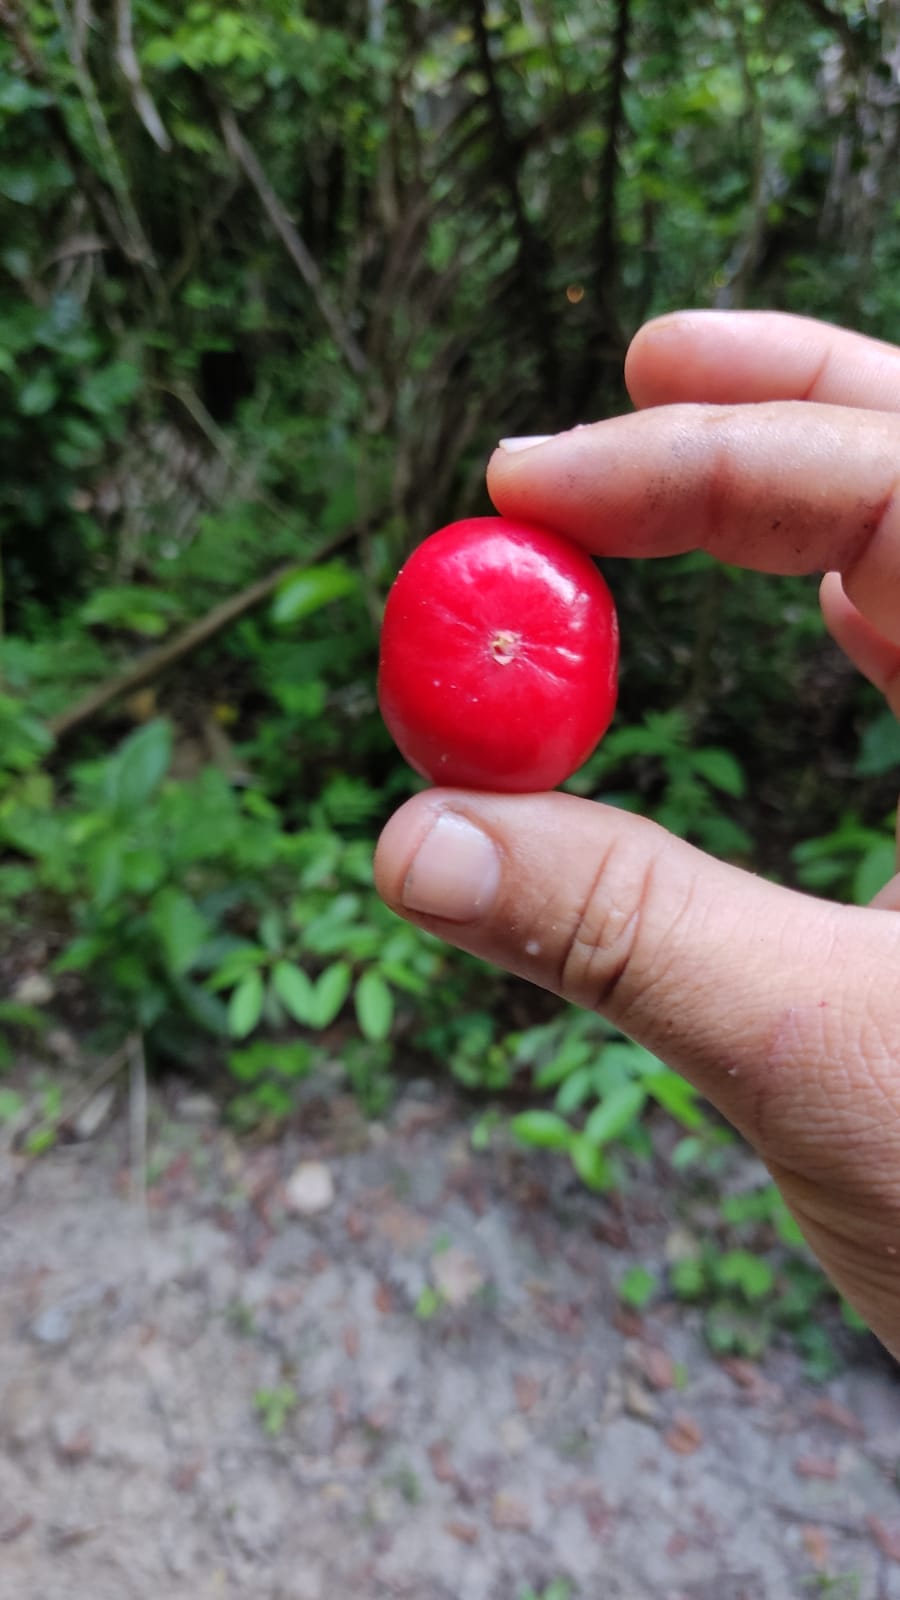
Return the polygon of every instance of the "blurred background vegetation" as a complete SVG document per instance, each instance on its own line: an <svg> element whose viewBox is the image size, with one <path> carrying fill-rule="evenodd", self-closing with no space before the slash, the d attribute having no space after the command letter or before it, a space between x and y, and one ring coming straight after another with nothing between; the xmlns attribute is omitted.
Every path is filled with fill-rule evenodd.
<svg viewBox="0 0 900 1600"><path fill-rule="evenodd" d="M0 0L0 926L5 1070L23 1048L47 1063L46 1118L27 1135L34 1152L54 1139L70 1040L102 1063L127 1046L215 1082L239 1127L278 1128L309 1084L350 1085L372 1115L387 1106L398 1074L439 1070L509 1114L520 1138L568 1152L584 1182L608 1189L649 1146L652 1117L674 1117L679 1162L713 1161L722 1134L684 1083L603 1025L447 950L391 918L371 889L371 843L391 808L417 785L381 727L373 690L383 596L406 549L444 522L486 509L483 463L500 434L551 431L624 408L623 353L644 318L683 304L781 307L900 337L900 101L896 10L875 0L538 0L328 0ZM890 815L900 743L895 726L822 635L813 584L717 569L696 558L606 566L621 612L625 674L615 731L570 787L643 811L722 856L814 891L865 900L893 869ZM18 1111L16 1088L0 1086L0 1115Z"/></svg>

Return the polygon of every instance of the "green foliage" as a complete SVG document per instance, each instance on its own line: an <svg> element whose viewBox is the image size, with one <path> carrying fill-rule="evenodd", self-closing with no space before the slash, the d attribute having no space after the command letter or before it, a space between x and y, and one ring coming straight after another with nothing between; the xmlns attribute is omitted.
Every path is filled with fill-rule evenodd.
<svg viewBox="0 0 900 1600"><path fill-rule="evenodd" d="M819 1600L859 1600L863 1578L859 1572L836 1573L822 1573L811 1574L803 1578L802 1583L804 1589L810 1596L819 1597Z"/></svg>
<svg viewBox="0 0 900 1600"><path fill-rule="evenodd" d="M622 1155L628 1150L640 1156L650 1151L641 1116L649 1103L663 1108L682 1126L693 1131L703 1127L706 1120L696 1090L642 1047L624 1038L600 1018L568 1006L552 1021L507 1037L503 1046L510 1076L527 1069L537 1091L553 1091L553 1108L522 1112L511 1120L511 1130L524 1144L566 1152L584 1183L599 1192L620 1184L623 1176Z"/></svg>
<svg viewBox="0 0 900 1600"><path fill-rule="evenodd" d="M25 1103L21 1094L11 1089L0 1086L0 1123L7 1123L16 1120L22 1112Z"/></svg>
<svg viewBox="0 0 900 1600"><path fill-rule="evenodd" d="M197 1027L224 1040L255 1041L229 1053L229 1068L242 1089L233 1107L241 1122L290 1114L296 1084L325 1059L326 1047L317 1042L341 1018L351 1000L361 1049L348 1051L348 1072L370 1105L383 1100L388 1064L384 1056L403 1005L424 993L445 959L434 943L388 913L371 887L371 846L318 824L288 831L274 806L253 790L238 795L213 767L186 781L171 778L172 728L159 719L133 732L110 756L75 768L73 794L66 800L47 781L10 790L0 812L0 842L27 864L23 892L50 892L64 906L71 933L56 963L57 973L78 973L97 990L105 1023L120 1032L140 1027L161 1050L183 1052ZM31 1020L7 1007L1 1019L19 1027Z"/></svg>
<svg viewBox="0 0 900 1600"><path fill-rule="evenodd" d="M270 1437L275 1438L283 1433L293 1412L299 1403L299 1398L295 1389L291 1384L285 1383L273 1388L264 1388L257 1391L254 1396L254 1407L260 1419L264 1432Z"/></svg>
<svg viewBox="0 0 900 1600"><path fill-rule="evenodd" d="M856 814L849 813L842 818L838 826L821 836L802 841L792 852L798 882L812 891L850 900L859 905L867 904L893 875L896 869L896 846L893 817L880 828L864 824Z"/></svg>
<svg viewBox="0 0 900 1600"><path fill-rule="evenodd" d="M617 1291L619 1298L624 1304L637 1311L645 1309L657 1295L659 1288L659 1280L656 1274L641 1266L632 1266L619 1280Z"/></svg>
<svg viewBox="0 0 900 1600"><path fill-rule="evenodd" d="M282 625L294 624L333 601L358 592L360 579L342 562L335 562L300 569L283 580L276 594L272 608L273 621Z"/></svg>
<svg viewBox="0 0 900 1600"><path fill-rule="evenodd" d="M752 842L746 830L723 809L723 797L739 800L745 793L745 777L740 763L733 753L718 746L695 745L685 712L675 710L647 713L640 725L615 728L592 758L566 786L572 793L596 795L630 810L648 810L661 825L723 857L744 858L752 851ZM653 798L647 808L640 790L608 788L617 777L637 771Z"/></svg>
<svg viewBox="0 0 900 1600"><path fill-rule="evenodd" d="M429 1321L435 1317L443 1307L445 1302L441 1294L433 1286L427 1285L421 1290L414 1308L415 1316L422 1321Z"/></svg>
<svg viewBox="0 0 900 1600"><path fill-rule="evenodd" d="M102 627L122 629L146 637L156 637L166 633L173 619L178 616L180 608L177 600L163 591L148 585L113 585L95 591L78 611L80 621L90 627Z"/></svg>
<svg viewBox="0 0 900 1600"><path fill-rule="evenodd" d="M759 1359L777 1337L788 1338L803 1356L808 1377L814 1381L827 1379L841 1365L831 1325L823 1317L823 1311L835 1296L808 1251L801 1232L773 1183L723 1198L719 1204L719 1238L707 1238L695 1252L680 1256L670 1267L669 1284L676 1298L702 1306L704 1332L710 1348L717 1354ZM840 1306L843 1323L858 1332L865 1327L848 1306Z"/></svg>

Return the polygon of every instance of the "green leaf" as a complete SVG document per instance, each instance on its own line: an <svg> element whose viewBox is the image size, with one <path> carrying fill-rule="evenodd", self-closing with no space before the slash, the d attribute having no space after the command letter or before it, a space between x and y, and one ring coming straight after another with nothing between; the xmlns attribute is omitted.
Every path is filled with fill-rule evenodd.
<svg viewBox="0 0 900 1600"><path fill-rule="evenodd" d="M154 983L149 971L141 983L135 986L134 1010L136 1022L139 1028L146 1031L151 1029L159 1022L170 1006L170 997L162 985Z"/></svg>
<svg viewBox="0 0 900 1600"><path fill-rule="evenodd" d="M16 1000L0 1000L0 1023L10 1026L40 1032L47 1026L47 1019L37 1006Z"/></svg>
<svg viewBox="0 0 900 1600"><path fill-rule="evenodd" d="M900 724L890 711L884 710L866 727L861 741L859 755L855 765L855 772L861 776L881 776L900 767Z"/></svg>
<svg viewBox="0 0 900 1600"><path fill-rule="evenodd" d="M170 979L173 991L188 1017L206 1031L220 1038L229 1037L228 1012L226 1008L219 999L200 984L176 975Z"/></svg>
<svg viewBox="0 0 900 1600"><path fill-rule="evenodd" d="M141 382L141 371L132 362L117 360L89 372L82 383L79 393L79 400L85 409L100 415L115 414L132 399L137 392Z"/></svg>
<svg viewBox="0 0 900 1600"><path fill-rule="evenodd" d="M421 1292L414 1308L414 1315L421 1320L430 1320L442 1309L444 1302L438 1291L431 1286L426 1286Z"/></svg>
<svg viewBox="0 0 900 1600"><path fill-rule="evenodd" d="M18 406L21 413L27 416L41 416L52 409L58 397L58 389L54 379L49 371L45 370L38 373L24 385L19 394Z"/></svg>
<svg viewBox="0 0 900 1600"><path fill-rule="evenodd" d="M0 1124L11 1121L18 1116L25 1104L23 1097L17 1092L7 1088L0 1088Z"/></svg>
<svg viewBox="0 0 900 1600"><path fill-rule="evenodd" d="M208 922L188 896L173 886L167 886L157 894L151 906L148 919L161 944L167 970L172 974L180 976L187 972L204 944L210 931Z"/></svg>
<svg viewBox="0 0 900 1600"><path fill-rule="evenodd" d="M858 905L867 905L894 875L897 869L897 848L894 838L884 838L868 849L858 864L853 878L852 889L853 900Z"/></svg>
<svg viewBox="0 0 900 1600"><path fill-rule="evenodd" d="M73 971L85 971L101 958L107 952L107 942L99 935L87 935L77 937L70 943L54 963L53 969L58 974Z"/></svg>
<svg viewBox="0 0 900 1600"><path fill-rule="evenodd" d="M273 972L273 986L276 994L293 1020L305 1026L315 1025L316 1011L316 992L310 977L295 964L282 959L275 966Z"/></svg>
<svg viewBox="0 0 900 1600"><path fill-rule="evenodd" d="M161 782L170 764L172 745L171 728L165 720L158 719L135 731L123 744L108 764L105 784L107 799L119 816L129 819L149 801Z"/></svg>
<svg viewBox="0 0 900 1600"><path fill-rule="evenodd" d="M550 1088L562 1083L580 1068L584 1067L596 1055L596 1046L592 1047L586 1040L569 1038L564 1041L559 1051L535 1075L535 1084L537 1088L544 1089Z"/></svg>
<svg viewBox="0 0 900 1600"><path fill-rule="evenodd" d="M39 1156L44 1154L55 1146L57 1137L56 1130L52 1128L38 1128L29 1135L25 1143L25 1150L28 1155Z"/></svg>
<svg viewBox="0 0 900 1600"><path fill-rule="evenodd" d="M775 1285L774 1271L767 1261L746 1250L728 1251L714 1262L714 1277L721 1288L737 1289L750 1303L762 1300L772 1293Z"/></svg>
<svg viewBox="0 0 900 1600"><path fill-rule="evenodd" d="M741 797L745 791L745 781L743 771L738 761L729 751L715 746L692 751L691 762L695 771L712 786L736 798Z"/></svg>
<svg viewBox="0 0 900 1600"><path fill-rule="evenodd" d="M772 1220L777 1236L782 1243L795 1250L807 1249L805 1237L799 1225L780 1194L776 1190L772 1210Z"/></svg>
<svg viewBox="0 0 900 1600"><path fill-rule="evenodd" d="M279 1044L266 1040L261 1040L228 1055L228 1063L232 1074L240 1081L250 1083L276 1075L291 1081L295 1081L307 1075L316 1059L309 1045L302 1041L291 1044Z"/></svg>
<svg viewBox="0 0 900 1600"><path fill-rule="evenodd" d="M615 1040L603 1047L601 1058L601 1065L605 1072L611 1075L614 1070L617 1081L630 1081L654 1076L667 1070L656 1056L642 1046L631 1040Z"/></svg>
<svg viewBox="0 0 900 1600"><path fill-rule="evenodd" d="M684 1258L675 1262L671 1269L671 1282L674 1293L681 1299L692 1301L702 1298L707 1288L707 1274L703 1260L698 1256Z"/></svg>
<svg viewBox="0 0 900 1600"><path fill-rule="evenodd" d="M170 619L181 610L177 601L162 590L134 585L123 585L96 590L80 609L80 618L87 626L104 625L124 628L150 636L157 636L165 632Z"/></svg>
<svg viewBox="0 0 900 1600"><path fill-rule="evenodd" d="M286 578L279 587L272 604L272 619L278 625L288 625L312 614L327 605L356 591L359 586L359 578L342 562L336 561L299 570Z"/></svg>
<svg viewBox="0 0 900 1600"><path fill-rule="evenodd" d="M718 1355L736 1354L751 1359L761 1359L772 1338L771 1320L767 1314L741 1306L730 1300L715 1302L707 1311L704 1318L704 1332L711 1349Z"/></svg>
<svg viewBox="0 0 900 1600"><path fill-rule="evenodd" d="M122 862L122 877L123 887L141 896L151 894L159 885L166 871L166 864L161 852L153 847L141 847L127 851Z"/></svg>
<svg viewBox="0 0 900 1600"><path fill-rule="evenodd" d="M253 944L242 944L229 951L210 979L208 986L213 991L229 988L241 980L250 969L266 966L269 952Z"/></svg>
<svg viewBox="0 0 900 1600"><path fill-rule="evenodd" d="M113 833L92 841L86 855L87 876L94 902L100 909L110 905L118 896L122 881L125 842L119 834Z"/></svg>
<svg viewBox="0 0 900 1600"><path fill-rule="evenodd" d="M262 915L259 926L259 935L261 942L270 953L277 953L282 947L284 940L284 931L283 920L279 911L273 907L269 907Z"/></svg>
<svg viewBox="0 0 900 1600"><path fill-rule="evenodd" d="M555 1099L556 1109L562 1114L568 1116L579 1110L592 1095L594 1087L594 1067L585 1066L571 1073L560 1086Z"/></svg>
<svg viewBox="0 0 900 1600"><path fill-rule="evenodd" d="M626 1271L618 1285L618 1296L623 1303L637 1310L643 1309L657 1293L659 1285L657 1276L642 1266L636 1265Z"/></svg>
<svg viewBox="0 0 900 1600"><path fill-rule="evenodd" d="M611 1091L589 1116L584 1129L584 1138L594 1147L601 1147L622 1136L638 1119L646 1100L646 1090L642 1084L626 1083Z"/></svg>
<svg viewBox="0 0 900 1600"><path fill-rule="evenodd" d="M697 1102L697 1093L693 1086L677 1074L667 1071L646 1077L645 1084L648 1094L683 1126L689 1129L696 1129L705 1125L706 1119Z"/></svg>
<svg viewBox="0 0 900 1600"><path fill-rule="evenodd" d="M360 1030L365 1038L373 1042L381 1042L387 1039L391 1031L394 1013L394 1000L390 988L378 971L370 969L357 982L354 995L355 1010Z"/></svg>
<svg viewBox="0 0 900 1600"><path fill-rule="evenodd" d="M513 1118L510 1124L511 1133L525 1144L541 1148L563 1150L569 1148L574 1136L572 1127L564 1118L551 1111L534 1109L520 1114Z"/></svg>
<svg viewBox="0 0 900 1600"><path fill-rule="evenodd" d="M313 1025L321 1030L330 1025L343 1007L350 990L352 978L351 970L347 962L337 962L326 969L320 976L315 986L315 1013Z"/></svg>
<svg viewBox="0 0 900 1600"><path fill-rule="evenodd" d="M264 1002L264 986L262 977L259 971L253 970L246 974L233 992L228 1007L228 1025L230 1034L236 1038L243 1038L253 1031L260 1019Z"/></svg>
<svg viewBox="0 0 900 1600"><path fill-rule="evenodd" d="M578 1135L572 1142L569 1148L569 1155L576 1172L586 1186L597 1192L605 1192L613 1186L614 1174L602 1151L582 1135Z"/></svg>
<svg viewBox="0 0 900 1600"><path fill-rule="evenodd" d="M427 979L420 974L397 962L381 959L381 969L384 976L393 986L407 993L419 996L427 995L430 990L430 985Z"/></svg>
<svg viewBox="0 0 900 1600"><path fill-rule="evenodd" d="M312 1048L305 1042L300 1041L289 1044L281 1044L273 1047L270 1052L270 1071L276 1075L291 1081L295 1081L307 1075L312 1069L317 1059Z"/></svg>

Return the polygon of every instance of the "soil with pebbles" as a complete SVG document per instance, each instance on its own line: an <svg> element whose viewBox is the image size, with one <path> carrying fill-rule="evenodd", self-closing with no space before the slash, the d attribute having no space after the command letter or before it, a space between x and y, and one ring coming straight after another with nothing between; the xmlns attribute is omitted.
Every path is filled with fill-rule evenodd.
<svg viewBox="0 0 900 1600"><path fill-rule="evenodd" d="M562 1161L499 1145L487 1155L472 1151L473 1112L442 1087L410 1085L383 1124L366 1124L347 1099L308 1106L303 1125L268 1143L237 1141L204 1097L171 1083L150 1093L147 1194L134 1193L127 1106L111 1110L104 1127L37 1160L0 1147L0 1600L332 1600L520 1600L527 1594L599 1600L900 1600L900 1389L893 1368L869 1340L856 1337L842 1373L821 1386L805 1382L801 1361L789 1350L771 1351L759 1365L711 1358L695 1312L664 1298L639 1317L620 1308L615 1287L629 1264L660 1265L677 1223L679 1194L643 1185L618 1206L580 1191Z"/></svg>

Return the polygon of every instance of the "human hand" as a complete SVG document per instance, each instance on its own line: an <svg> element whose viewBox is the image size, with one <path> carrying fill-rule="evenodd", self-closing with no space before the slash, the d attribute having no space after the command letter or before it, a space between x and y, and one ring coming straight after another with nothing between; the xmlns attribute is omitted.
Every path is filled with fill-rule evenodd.
<svg viewBox="0 0 900 1600"><path fill-rule="evenodd" d="M707 856L643 818L564 794L500 795L437 789L415 796L387 823L376 854L376 882L388 905L441 938L605 1016L691 1080L759 1151L829 1276L897 1357L900 1345L900 874L868 908L837 906L776 886ZM776 314L711 312L669 316L642 329L629 352L625 375L638 412L585 427L525 448L498 448L489 466L489 489L498 511L554 527L600 555L641 557L672 555L697 546L730 563L783 575L826 571L820 596L826 623L839 644L900 713L900 350L822 324Z"/></svg>

